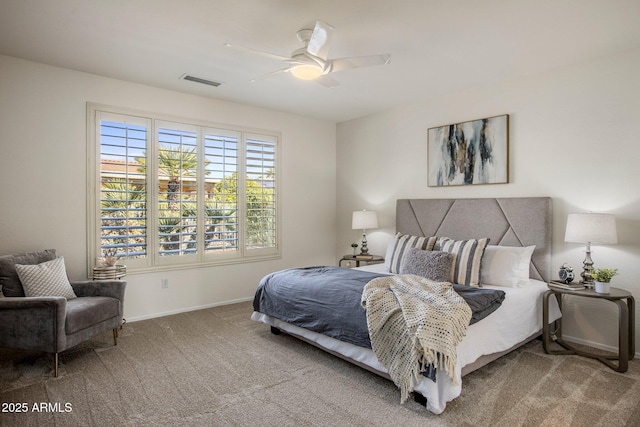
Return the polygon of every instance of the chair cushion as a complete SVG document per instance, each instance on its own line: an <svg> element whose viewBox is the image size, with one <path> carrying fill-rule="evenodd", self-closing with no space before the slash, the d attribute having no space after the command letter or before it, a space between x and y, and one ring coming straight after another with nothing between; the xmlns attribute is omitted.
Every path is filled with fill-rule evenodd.
<svg viewBox="0 0 640 427"><path fill-rule="evenodd" d="M16 271L15 264L28 265L38 264L55 259L56 255L55 249L49 249L43 251L22 253L9 255L0 256L0 287L4 296L9 297L25 297L23 288Z"/></svg>
<svg viewBox="0 0 640 427"><path fill-rule="evenodd" d="M68 299L77 298L68 279L64 263L64 258L60 257L53 260L44 262L36 265L26 265L16 264L15 268L22 284L25 296L30 297L62 296Z"/></svg>
<svg viewBox="0 0 640 427"><path fill-rule="evenodd" d="M101 322L120 315L120 309L119 300L109 297L78 297L67 301L67 308L65 328L66 335L69 335L97 324Z"/></svg>

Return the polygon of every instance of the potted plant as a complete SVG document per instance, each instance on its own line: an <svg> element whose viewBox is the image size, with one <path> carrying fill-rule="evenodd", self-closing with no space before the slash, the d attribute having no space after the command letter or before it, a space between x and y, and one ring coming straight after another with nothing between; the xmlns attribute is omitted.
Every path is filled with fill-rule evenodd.
<svg viewBox="0 0 640 427"><path fill-rule="evenodd" d="M356 250L358 246L358 244L354 242L354 243L351 244L351 246L353 249L353 254L355 257L356 253Z"/></svg>
<svg viewBox="0 0 640 427"><path fill-rule="evenodd" d="M612 278L618 274L618 269L601 268L599 269L595 269L590 272L591 277L595 280L595 290L597 293L608 294L610 291L610 282Z"/></svg>

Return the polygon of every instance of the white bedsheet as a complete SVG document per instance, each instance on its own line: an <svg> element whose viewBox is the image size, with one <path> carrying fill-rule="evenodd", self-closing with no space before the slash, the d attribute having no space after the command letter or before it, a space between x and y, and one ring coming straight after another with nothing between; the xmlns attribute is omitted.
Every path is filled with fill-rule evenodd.
<svg viewBox="0 0 640 427"><path fill-rule="evenodd" d="M437 371L436 382L423 378L413 389L426 397L428 410L436 414L443 412L447 403L460 395L462 384L461 372L463 367L474 362L481 356L505 351L536 333L542 330L542 294L548 289L546 283L531 279L530 284L517 288L490 286L483 287L503 290L506 295L501 307L483 320L470 326L465 337L458 346L456 373L458 384L454 384L442 370ZM381 372L388 372L377 359L371 349L363 348L292 325L255 311L250 318L278 328L291 334L303 337L329 350L336 352ZM561 314L554 299L550 299L550 322L558 319ZM383 263L359 268L363 270L382 273L387 272Z"/></svg>

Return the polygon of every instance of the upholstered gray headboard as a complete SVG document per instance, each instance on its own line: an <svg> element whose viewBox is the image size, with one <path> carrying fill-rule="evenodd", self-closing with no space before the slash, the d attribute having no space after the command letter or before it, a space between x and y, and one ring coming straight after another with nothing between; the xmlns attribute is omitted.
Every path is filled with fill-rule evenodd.
<svg viewBox="0 0 640 427"><path fill-rule="evenodd" d="M536 246L530 268L530 278L546 281L551 280L552 208L551 197L534 197L532 198L495 198L473 199L398 199L396 209L396 230L401 233L422 236L444 236L460 240L464 239L489 237L491 245L514 246Z"/></svg>

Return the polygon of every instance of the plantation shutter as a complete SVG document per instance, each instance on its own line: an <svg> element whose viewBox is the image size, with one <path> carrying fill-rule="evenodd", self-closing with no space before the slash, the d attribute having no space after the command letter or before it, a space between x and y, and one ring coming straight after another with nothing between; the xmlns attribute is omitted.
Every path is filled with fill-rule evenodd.
<svg viewBox="0 0 640 427"><path fill-rule="evenodd" d="M239 213L238 198L238 165L240 145L240 133L236 132L214 129L206 129L204 137L205 187L206 203L204 216L205 224L205 251L209 254L221 255L230 253L237 254L239 250L239 237L238 233L239 225L238 217Z"/></svg>
<svg viewBox="0 0 640 427"><path fill-rule="evenodd" d="M277 133L256 133L230 127L217 127L158 118L153 115L88 104L90 138L89 157L89 177L88 195L90 216L88 222L90 255L89 272L104 252L117 257L120 264L126 264L129 271L172 268L176 266L209 265L269 259L280 256L278 175L277 156L279 137Z"/></svg>
<svg viewBox="0 0 640 427"><path fill-rule="evenodd" d="M276 177L276 154L277 138L254 134L246 134L245 145L246 184L245 189L246 211L246 248L248 252L255 251L268 253L274 251L277 247L277 221L276 202L277 198Z"/></svg>
<svg viewBox="0 0 640 427"><path fill-rule="evenodd" d="M114 114L100 114L97 118L99 126L99 245L101 253L96 255L116 254L119 258L132 259L142 259L148 256L148 243L146 226L147 216L148 187L146 169L146 148L149 136L149 121L133 117Z"/></svg>

